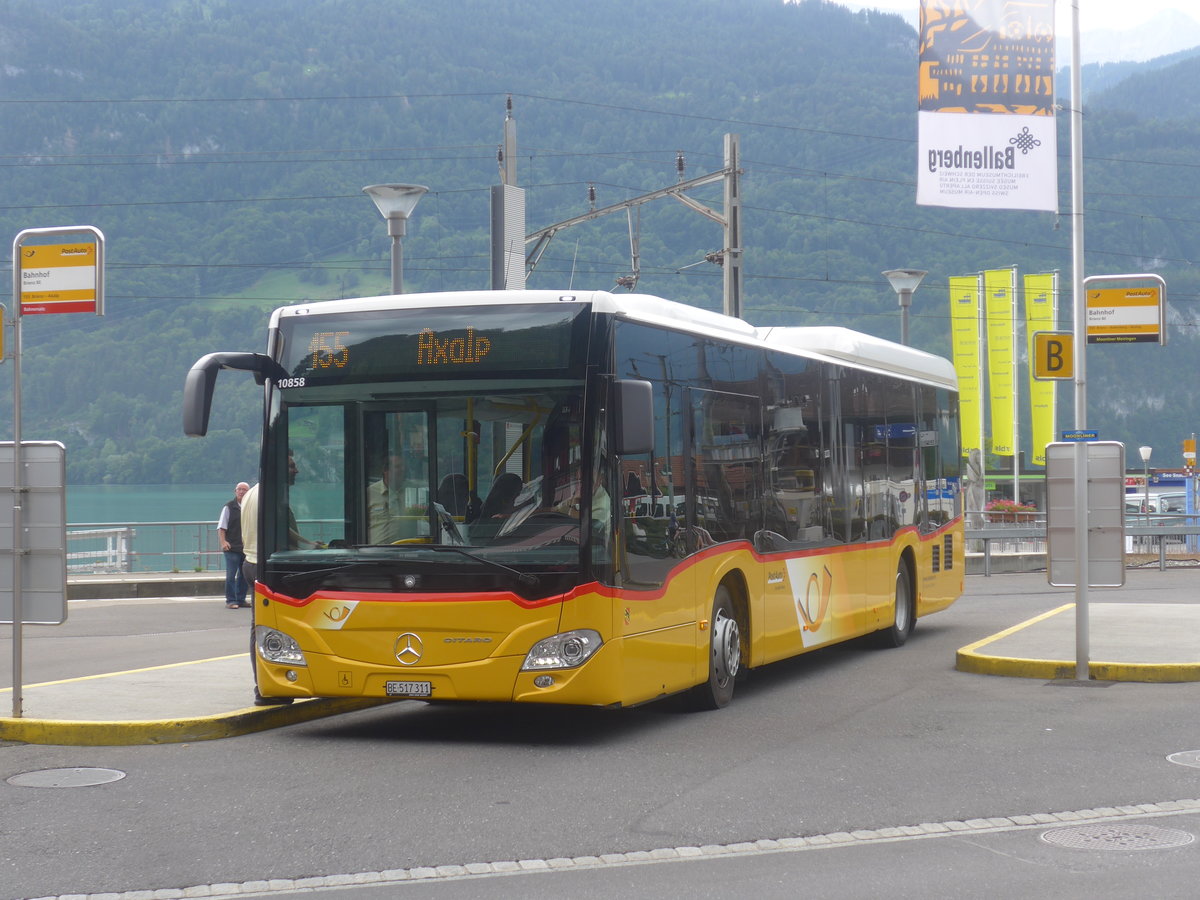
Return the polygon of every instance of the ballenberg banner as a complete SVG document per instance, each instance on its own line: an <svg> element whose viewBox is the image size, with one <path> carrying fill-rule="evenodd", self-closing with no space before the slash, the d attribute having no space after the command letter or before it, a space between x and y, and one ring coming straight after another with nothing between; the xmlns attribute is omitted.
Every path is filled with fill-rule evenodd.
<svg viewBox="0 0 1200 900"><path fill-rule="evenodd" d="M964 208L1057 210L1057 154L1054 103L1054 0L921 0L920 15L917 204Z"/></svg>

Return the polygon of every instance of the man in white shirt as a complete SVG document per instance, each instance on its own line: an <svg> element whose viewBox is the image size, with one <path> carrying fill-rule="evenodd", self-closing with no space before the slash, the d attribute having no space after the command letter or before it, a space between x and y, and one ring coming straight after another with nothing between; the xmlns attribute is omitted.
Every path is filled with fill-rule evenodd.
<svg viewBox="0 0 1200 900"><path fill-rule="evenodd" d="M368 541L373 544L386 544L416 535L416 517L404 515L404 491L405 467L403 457L397 453L388 456L379 480L371 483L367 489L368 521Z"/></svg>

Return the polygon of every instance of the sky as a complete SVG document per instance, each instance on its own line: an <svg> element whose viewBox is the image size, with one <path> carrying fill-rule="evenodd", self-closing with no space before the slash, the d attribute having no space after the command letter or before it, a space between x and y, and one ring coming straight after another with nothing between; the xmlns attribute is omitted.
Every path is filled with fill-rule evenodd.
<svg viewBox="0 0 1200 900"><path fill-rule="evenodd" d="M1159 12L1175 9L1186 10L1194 0L1087 0L1078 0L1081 32L1091 30L1117 30L1144 23ZM888 11L896 11L915 21L918 14L920 0L834 0L852 8L875 8ZM1057 0L1056 5L1057 20L1056 29L1059 33L1066 33L1070 26L1072 3L1068 0Z"/></svg>

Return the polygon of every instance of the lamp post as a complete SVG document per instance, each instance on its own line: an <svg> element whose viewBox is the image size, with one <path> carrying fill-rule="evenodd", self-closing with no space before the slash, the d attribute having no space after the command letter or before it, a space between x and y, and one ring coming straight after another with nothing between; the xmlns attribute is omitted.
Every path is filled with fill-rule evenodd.
<svg viewBox="0 0 1200 900"><path fill-rule="evenodd" d="M909 310L911 306L913 294L927 273L927 271L911 269L896 269L884 271L882 274L886 276L897 295L901 313L901 344L909 345Z"/></svg>
<svg viewBox="0 0 1200 900"><path fill-rule="evenodd" d="M406 223L421 197L428 191L427 187L408 184L378 184L364 187L363 192L369 195L388 224L388 232L392 239L391 258L391 288L393 295L402 293L402 275L403 259L401 239L406 234Z"/></svg>
<svg viewBox="0 0 1200 900"><path fill-rule="evenodd" d="M1152 447L1148 446L1141 446L1138 450L1144 466L1144 503L1143 510L1146 517L1146 523L1149 524L1150 503L1149 502L1149 486L1148 465L1152 452Z"/></svg>

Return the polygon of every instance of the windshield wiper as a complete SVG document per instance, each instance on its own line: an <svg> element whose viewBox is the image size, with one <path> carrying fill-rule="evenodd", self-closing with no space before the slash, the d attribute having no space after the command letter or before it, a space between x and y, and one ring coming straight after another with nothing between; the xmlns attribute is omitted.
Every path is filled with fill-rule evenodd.
<svg viewBox="0 0 1200 900"><path fill-rule="evenodd" d="M283 582L291 582L295 580L317 578L351 569L374 565L393 565L400 562L410 563L410 559L400 559L395 557L373 556L368 558L355 560L331 567L290 573L282 577ZM458 546L421 544L418 549L457 553L483 565L515 577L519 583L531 586L539 584L538 576L526 573L478 555ZM396 549L396 544L367 544L353 546L353 550L383 548Z"/></svg>
<svg viewBox="0 0 1200 900"><path fill-rule="evenodd" d="M531 573L526 573L478 555L458 546L450 545L421 545L421 549L456 553L486 566L512 575L522 584L533 586L539 583L539 578Z"/></svg>
<svg viewBox="0 0 1200 900"><path fill-rule="evenodd" d="M290 582L297 579L319 577L376 562L378 560L359 560L357 561L349 562L335 566L318 569L295 572L283 575L281 580L285 582Z"/></svg>

